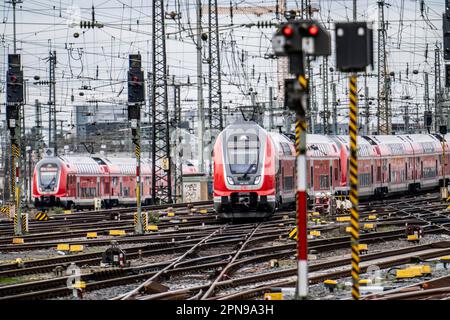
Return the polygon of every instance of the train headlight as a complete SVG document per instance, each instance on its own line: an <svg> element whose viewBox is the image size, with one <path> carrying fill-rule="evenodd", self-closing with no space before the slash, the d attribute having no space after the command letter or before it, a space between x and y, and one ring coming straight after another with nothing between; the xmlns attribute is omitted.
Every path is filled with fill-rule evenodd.
<svg viewBox="0 0 450 320"><path fill-rule="evenodd" d="M256 176L254 183L255 184L259 184L261 180L261 176Z"/></svg>
<svg viewBox="0 0 450 320"><path fill-rule="evenodd" d="M232 177L227 177L227 180L229 184L234 185L234 181Z"/></svg>

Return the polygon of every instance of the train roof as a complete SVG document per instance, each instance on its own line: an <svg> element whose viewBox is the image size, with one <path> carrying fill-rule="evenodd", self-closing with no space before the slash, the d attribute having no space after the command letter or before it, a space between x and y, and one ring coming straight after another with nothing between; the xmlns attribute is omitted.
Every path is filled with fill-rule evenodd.
<svg viewBox="0 0 450 320"><path fill-rule="evenodd" d="M108 157L92 155L93 156L67 155L54 157L44 157L41 161L45 163L62 161L70 171L75 171L79 174L106 174L106 173L130 175L136 172L136 158L114 157ZM151 161L148 159L141 159L141 172L145 174L151 174Z"/></svg>
<svg viewBox="0 0 450 320"><path fill-rule="evenodd" d="M306 136L307 152L307 156L312 157L316 157L320 158L327 157L335 157L339 156L339 149L335 142L329 136L316 134L309 134Z"/></svg>

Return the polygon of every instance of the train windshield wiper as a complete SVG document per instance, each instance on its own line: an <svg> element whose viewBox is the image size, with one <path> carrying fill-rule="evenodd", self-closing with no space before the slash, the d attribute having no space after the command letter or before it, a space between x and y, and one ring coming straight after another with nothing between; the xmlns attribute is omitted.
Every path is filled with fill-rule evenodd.
<svg viewBox="0 0 450 320"><path fill-rule="evenodd" d="M45 190L50 189L52 184L54 184L56 179L54 176L51 181L49 183L45 188Z"/></svg>
<svg viewBox="0 0 450 320"><path fill-rule="evenodd" d="M256 162L255 162L253 163L252 163L242 177L242 178L246 178L249 173L251 170L256 164Z"/></svg>

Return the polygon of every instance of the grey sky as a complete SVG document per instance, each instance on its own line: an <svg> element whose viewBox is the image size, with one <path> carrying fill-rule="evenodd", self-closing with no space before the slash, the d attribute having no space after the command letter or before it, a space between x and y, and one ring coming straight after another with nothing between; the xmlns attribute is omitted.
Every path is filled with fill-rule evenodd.
<svg viewBox="0 0 450 320"><path fill-rule="evenodd" d="M91 99L120 103L126 100L126 73L128 54L141 51L144 69L149 70L151 35L151 1L138 0L130 1L108 0L89 1L45 0L23 0L22 4L17 4L17 27L18 53L21 53L25 77L32 81L33 76L39 75L42 80L47 80L48 66L46 59L50 48L57 51L57 108L59 119L69 119L72 104L71 99L72 91L75 99L74 104L82 104ZM425 17L430 20L427 24L421 16L419 0L391 0L386 11L386 18L389 22L388 37L388 59L389 71L394 71L397 76L393 85L394 106L401 104L394 99L409 93L418 103L423 103L423 71L430 72L430 97L434 98L434 48L436 42L442 43L441 17L444 10L444 0L425 0ZM232 26L229 14L220 15L221 53L223 72L223 100L226 105L236 106L250 103L249 96L242 96L252 87L258 92L257 101L268 101L268 86L276 86L276 60L264 59L264 54L272 52L270 41L274 29L249 28L241 25L259 21L275 20L274 14L258 16L249 14L234 14ZM166 19L168 39L167 44L169 73L182 83L196 83L196 69L195 46L190 35L195 32L195 1L191 0L167 1L167 12L181 10L182 18L179 23L171 19ZM352 19L352 1L348 0L312 1L314 6L320 8L319 14L315 14L315 18L332 28L334 22ZM12 52L12 5L3 1L0 5L3 24L0 28L1 78L4 82L6 55ZM68 28L67 24L71 17L76 21L77 7L82 20L91 20L91 5L95 7L96 20L106 25L100 29L81 29L77 26ZM358 20L374 20L377 16L376 0L358 1ZM38 98L45 104L48 99L48 88L44 86L29 86L28 105ZM184 87L182 92L184 109L196 108L196 87ZM338 96L344 103L347 85L343 75L333 74L334 80L338 82ZM248 1L232 0L236 6L274 6L277 1ZM320 59L314 63L316 76L318 105L322 107L322 86L319 76ZM370 96L376 97L376 79L369 79ZM28 125L34 120L33 108L30 104L26 109ZM96 90L84 91L84 97L79 96L81 85L88 85ZM298 6L301 1L287 1L288 9ZM409 81L398 81L398 75L402 72L402 80L406 79L407 64L409 67ZM230 0L219 0L219 6L229 7ZM203 64L204 78L207 83L207 64ZM43 118L45 127L47 109L44 105ZM203 25L207 31L207 20L204 14ZM428 60L425 59L425 50L428 43ZM421 71L416 75L411 74L414 69ZM330 66L334 65L334 55L330 60ZM75 32L80 34L79 38L72 37ZM345 115L345 103L340 114ZM101 107L99 112L109 112ZM207 85L203 96L207 97ZM3 90L0 99L5 100ZM339 121L345 121L345 117L340 117ZM204 51L205 59L208 51Z"/></svg>

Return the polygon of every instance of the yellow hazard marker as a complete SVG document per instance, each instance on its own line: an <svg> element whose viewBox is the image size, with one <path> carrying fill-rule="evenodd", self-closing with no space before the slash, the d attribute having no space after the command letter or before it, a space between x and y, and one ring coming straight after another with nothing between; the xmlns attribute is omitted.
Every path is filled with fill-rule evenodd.
<svg viewBox="0 0 450 320"><path fill-rule="evenodd" d="M367 253L369 250L367 246L367 244L363 243L359 243L357 248L358 252L365 253Z"/></svg>
<svg viewBox="0 0 450 320"><path fill-rule="evenodd" d="M73 252L82 252L84 250L84 246L82 245L70 245L70 251Z"/></svg>
<svg viewBox="0 0 450 320"><path fill-rule="evenodd" d="M374 224L370 223L371 224L367 223L363 225L363 228L367 230L371 230L374 229Z"/></svg>
<svg viewBox="0 0 450 320"><path fill-rule="evenodd" d="M24 244L24 239L22 238L13 238L12 241L13 244Z"/></svg>
<svg viewBox="0 0 450 320"><path fill-rule="evenodd" d="M328 279L324 281L323 282L324 286L328 289L329 289L330 293L331 291L332 293L337 286L337 281L335 280Z"/></svg>
<svg viewBox="0 0 450 320"><path fill-rule="evenodd" d="M405 268L407 269L402 269L396 270L396 279L414 278L415 277L422 276L421 270L418 268Z"/></svg>
<svg viewBox="0 0 450 320"><path fill-rule="evenodd" d="M273 293L265 293L264 296L264 300L283 300L283 296L282 292L275 292Z"/></svg>
<svg viewBox="0 0 450 320"><path fill-rule="evenodd" d="M91 239L96 239L97 237L97 232L88 232L86 236L86 238Z"/></svg>
<svg viewBox="0 0 450 320"><path fill-rule="evenodd" d="M72 211L70 210L64 210L63 213L66 214L72 214Z"/></svg>
<svg viewBox="0 0 450 320"><path fill-rule="evenodd" d="M320 213L318 212L312 212L312 216L316 216L314 217L320 216Z"/></svg>
<svg viewBox="0 0 450 320"><path fill-rule="evenodd" d="M296 226L289 234L289 238L292 239L298 240L297 239L297 235L298 231L297 233L298 230Z"/></svg>
<svg viewBox="0 0 450 320"><path fill-rule="evenodd" d="M70 249L70 245L68 244L58 244L56 250L61 251L69 251Z"/></svg>
<svg viewBox="0 0 450 320"><path fill-rule="evenodd" d="M311 236L317 237L321 235L321 232L318 230L311 230L310 233Z"/></svg>
<svg viewBox="0 0 450 320"><path fill-rule="evenodd" d="M206 209L203 209L199 210L199 213L202 214L207 214L208 212L208 210Z"/></svg>
<svg viewBox="0 0 450 320"><path fill-rule="evenodd" d="M366 286L372 284L372 280L370 279L363 279L359 280L359 285L362 286Z"/></svg>
<svg viewBox="0 0 450 320"><path fill-rule="evenodd" d="M408 235L407 237L407 241L415 242L419 241L419 239L417 235L415 234L411 235Z"/></svg>
<svg viewBox="0 0 450 320"><path fill-rule="evenodd" d="M369 215L368 218L370 220L376 220L377 219L377 215Z"/></svg>
<svg viewBox="0 0 450 320"><path fill-rule="evenodd" d="M47 221L49 218L47 213L43 212L38 212L35 216L35 220L38 221Z"/></svg>
<svg viewBox="0 0 450 320"><path fill-rule="evenodd" d="M175 213L173 212L168 212L167 215L169 217L174 217L175 215Z"/></svg>
<svg viewBox="0 0 450 320"><path fill-rule="evenodd" d="M126 234L125 230L109 230L109 235L112 236L122 236Z"/></svg>
<svg viewBox="0 0 450 320"><path fill-rule="evenodd" d="M338 222L347 222L351 220L351 217L349 216L344 216L340 217L337 217L336 220Z"/></svg>
<svg viewBox="0 0 450 320"><path fill-rule="evenodd" d="M158 231L158 226L156 225L148 225L147 227L147 231Z"/></svg>
<svg viewBox="0 0 450 320"><path fill-rule="evenodd" d="M350 227L346 227L345 231L346 233L350 233L352 230L352 228Z"/></svg>
<svg viewBox="0 0 450 320"><path fill-rule="evenodd" d="M86 282L84 281L76 281L72 286L73 289L85 289L86 287Z"/></svg>

